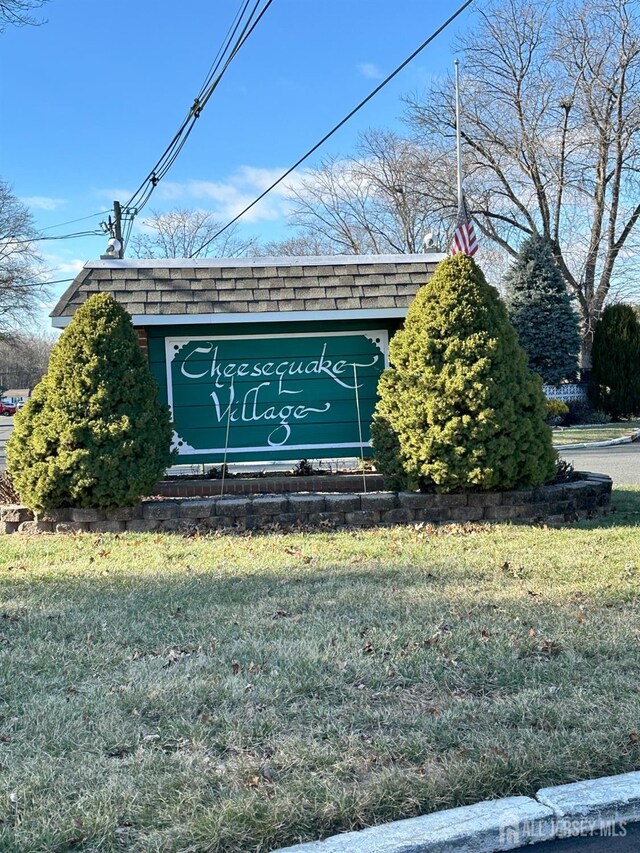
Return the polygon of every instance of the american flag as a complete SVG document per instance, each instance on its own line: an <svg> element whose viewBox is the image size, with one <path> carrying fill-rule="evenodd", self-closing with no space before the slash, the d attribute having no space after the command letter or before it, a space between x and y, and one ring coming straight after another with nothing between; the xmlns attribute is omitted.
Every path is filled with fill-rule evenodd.
<svg viewBox="0 0 640 853"><path fill-rule="evenodd" d="M473 256L476 253L478 246L472 221L469 215L464 197L462 196L459 207L457 221L450 252L452 256L461 252L469 256Z"/></svg>

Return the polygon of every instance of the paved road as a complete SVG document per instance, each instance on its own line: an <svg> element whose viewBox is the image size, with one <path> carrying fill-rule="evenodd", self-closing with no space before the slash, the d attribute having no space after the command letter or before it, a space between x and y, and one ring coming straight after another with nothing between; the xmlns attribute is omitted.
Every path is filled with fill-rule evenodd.
<svg viewBox="0 0 640 853"><path fill-rule="evenodd" d="M584 470L606 474L612 477L615 485L640 485L640 440L633 443L591 450L579 450L565 451L561 454L564 459L571 462L577 470ZM640 843L637 850L640 851Z"/></svg>
<svg viewBox="0 0 640 853"><path fill-rule="evenodd" d="M596 836L571 839L567 839L530 846L520 849L532 853L640 853L640 824L630 824L616 830L618 834L614 836Z"/></svg>

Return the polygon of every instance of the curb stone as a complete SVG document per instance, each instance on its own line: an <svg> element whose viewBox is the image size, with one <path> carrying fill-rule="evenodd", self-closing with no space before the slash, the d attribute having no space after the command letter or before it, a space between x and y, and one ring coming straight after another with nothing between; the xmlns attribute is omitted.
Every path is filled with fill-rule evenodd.
<svg viewBox="0 0 640 853"><path fill-rule="evenodd" d="M597 834L613 826L640 820L640 771L631 773L540 789L534 798L523 796L505 798L447 810L334 836L322 841L315 841L279 849L278 853L451 853L497 853L578 834Z"/></svg>
<svg viewBox="0 0 640 853"><path fill-rule="evenodd" d="M536 795L538 802L552 809L557 817L565 818L586 819L592 818L617 822L623 820L631 822L640 820L640 772L632 772L618 776L575 783L539 790Z"/></svg>
<svg viewBox="0 0 640 853"><path fill-rule="evenodd" d="M597 442L587 442L562 445L554 445L555 451L561 451L583 449L595 449L637 442L640 438L640 430L636 430L630 435L624 436L620 438L604 440Z"/></svg>

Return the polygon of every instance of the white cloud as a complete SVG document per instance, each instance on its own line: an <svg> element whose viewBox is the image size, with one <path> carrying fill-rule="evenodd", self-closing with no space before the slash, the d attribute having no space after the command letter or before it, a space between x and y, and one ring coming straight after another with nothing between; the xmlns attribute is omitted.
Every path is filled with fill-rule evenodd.
<svg viewBox="0 0 640 853"><path fill-rule="evenodd" d="M74 277L84 268L85 261L78 259L66 259L57 254L49 253L42 256L47 266L46 279L51 280L61 278L70 275Z"/></svg>
<svg viewBox="0 0 640 853"><path fill-rule="evenodd" d="M84 268L85 261L78 259L76 259L66 262L59 263L56 270L60 273L70 273L74 275L74 277Z"/></svg>
<svg viewBox="0 0 640 853"><path fill-rule="evenodd" d="M107 188L96 190L96 196L102 199L114 200L119 200L123 203L133 195L133 190L121 187L115 187L111 188Z"/></svg>
<svg viewBox="0 0 640 853"><path fill-rule="evenodd" d="M381 70L374 63L367 62L357 64L358 71L366 78L376 80L382 80L384 76Z"/></svg>
<svg viewBox="0 0 640 853"><path fill-rule="evenodd" d="M145 211L153 210L160 213L169 206L204 209L211 212L216 219L226 222L232 219L240 213L285 172L285 168L265 168L248 165L242 165L219 181L196 179L180 182L163 180L155 190ZM289 192L299 186L305 172L289 176L246 214L241 221L247 223L272 222L286 217L290 210ZM132 194L128 191L113 189L99 190L100 197L127 198ZM144 222L138 220L137 227L144 230Z"/></svg>
<svg viewBox="0 0 640 853"><path fill-rule="evenodd" d="M30 197L22 197L21 201L30 208L48 211L53 211L65 205L66 201L65 199L55 198L44 196L32 196Z"/></svg>
<svg viewBox="0 0 640 853"><path fill-rule="evenodd" d="M187 204L194 201L200 204L207 203L216 217L225 220L232 219L242 211L259 195L271 186L284 172L285 168L263 168L245 165L234 171L225 181L208 181L195 179L185 182L168 182L160 184L156 193L156 198L181 204ZM284 216L289 212L289 189L299 183L301 177L292 175L275 188L243 217L244 222L274 221Z"/></svg>

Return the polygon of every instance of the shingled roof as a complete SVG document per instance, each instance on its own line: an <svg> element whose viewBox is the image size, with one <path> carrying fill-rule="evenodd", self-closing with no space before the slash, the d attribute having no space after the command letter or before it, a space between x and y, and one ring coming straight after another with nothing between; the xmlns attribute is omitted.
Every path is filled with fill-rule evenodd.
<svg viewBox="0 0 640 853"><path fill-rule="evenodd" d="M177 260L111 260L89 261L60 299L51 315L54 326L65 326L79 306L92 294L98 292L110 292L128 311L137 325L271 320L306 319L314 318L401 317L420 286L429 279L442 255L423 254L417 255L290 257Z"/></svg>

